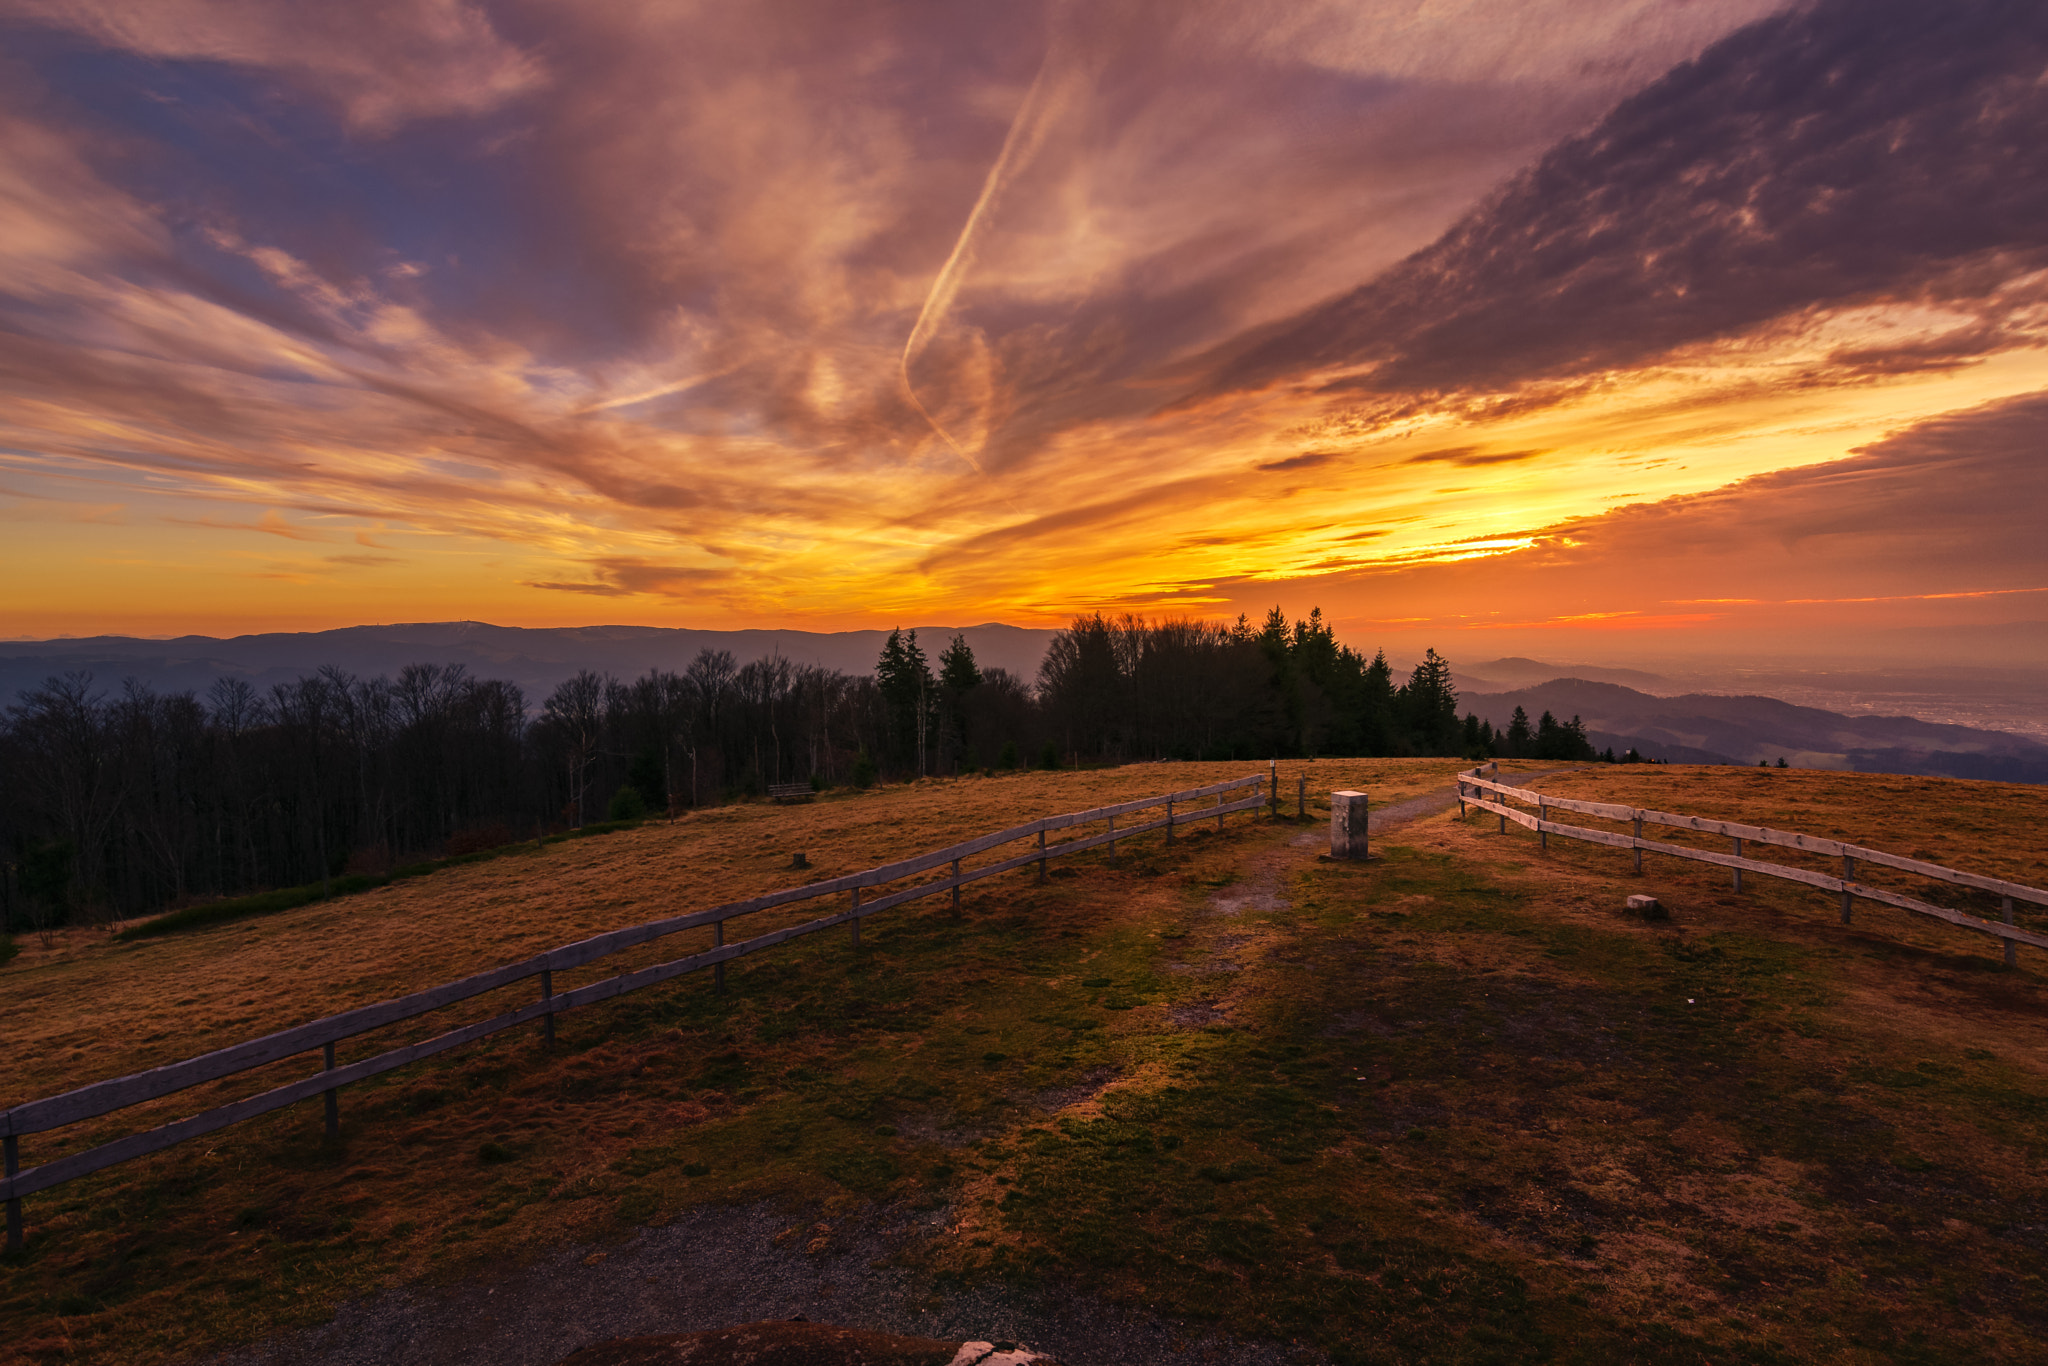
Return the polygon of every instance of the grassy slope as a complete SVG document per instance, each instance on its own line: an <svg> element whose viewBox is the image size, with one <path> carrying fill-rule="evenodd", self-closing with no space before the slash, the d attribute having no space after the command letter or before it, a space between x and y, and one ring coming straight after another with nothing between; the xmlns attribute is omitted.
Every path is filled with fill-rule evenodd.
<svg viewBox="0 0 2048 1366"><path fill-rule="evenodd" d="M322 1150L314 1105L30 1201L37 1243L0 1292L13 1352L45 1360L68 1340L113 1359L147 1360L321 1316L340 1297L649 1221L699 1200L769 1196L830 1211L877 1199L950 1207L947 1235L917 1255L939 1276L1079 1276L1102 1293L1326 1347L1341 1359L2025 1360L2048 1315L2040 1271L2048 1081L2039 962L2007 974L1969 935L1863 916L1845 931L1824 896L1773 883L1733 898L1719 872L1655 859L1639 882L1622 854L1438 817L1408 828L1369 866L1318 864L1284 824L1128 851L1120 870L1091 854L1043 889L1018 876L970 896L963 924L936 907L871 925L857 958L835 937L747 964L722 1000L692 982L567 1017L556 1055L510 1038L344 1093L345 1147ZM24 1094L132 1068L174 1015L215 1042L485 965L582 932L773 885L790 848L806 847L824 876L1026 815L1228 775L1179 766L924 789L782 812L759 808L452 872L360 899L142 949L84 949L8 969L40 1002L0 1023L0 1047L30 1063ZM1914 825L1887 779L1735 771L1656 769L1550 779L1545 786L1845 834L2024 880L2048 792L1908 780L1932 818ZM1389 800L1439 781L1448 764L1324 764L1315 787L1363 785ZM1675 908L1670 926L1624 920L1613 908L1640 888ZM326 964L289 976L284 966L309 943L327 946ZM137 1044L62 1054L98 1034ZM113 1029L95 1030L85 1005L104 1001Z"/></svg>

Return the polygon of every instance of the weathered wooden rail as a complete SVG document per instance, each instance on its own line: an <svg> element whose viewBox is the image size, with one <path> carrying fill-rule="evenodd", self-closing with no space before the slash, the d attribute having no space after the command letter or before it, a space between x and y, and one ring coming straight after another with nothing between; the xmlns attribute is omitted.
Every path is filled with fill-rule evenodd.
<svg viewBox="0 0 2048 1366"><path fill-rule="evenodd" d="M1508 820L1537 832L1545 845L1552 835L1634 851L1635 871L1640 872L1645 851L1732 869L1735 890L1741 891L1744 872L1796 882L1839 894L1842 923L1851 923L1854 899L1863 898L2004 940L2006 964L2014 965L2018 943L2048 948L2048 937L2020 928L2014 923L2014 901L2048 907L2048 891L1962 871L1834 839L1609 803L1574 800L1481 778L1483 767L1458 775L1458 791L1462 816L1468 806L1497 815L1504 833ZM2002 924L1856 880L1858 862L1880 866L1999 895L2002 900ZM1784 847L1843 861L1840 876L1744 856L1745 844ZM1663 826L1725 837L1732 841L1731 853L1723 853L1642 837L1644 825ZM1551 810L1561 810L1631 825L1632 833L1622 834L1549 820ZM1515 800L1536 808L1534 815L1512 807Z"/></svg>
<svg viewBox="0 0 2048 1366"><path fill-rule="evenodd" d="M536 956L412 994L341 1013L144 1072L95 1083L0 1111L5 1170L0 1195L6 1202L9 1250L23 1246L22 1197L313 1097L323 1096L327 1132L338 1132L338 1089L537 1019L552 1043L554 1015L710 968L721 991L726 963L835 926L847 924L858 947L860 920L914 900L950 891L956 917L963 885L1036 863L1043 883L1048 860L1107 845L1114 860L1119 842L1163 829L1170 843L1176 828L1212 819L1268 806L1265 774L1034 821L884 866L601 934ZM20 1169L19 1138L95 1118L318 1049L323 1067L311 1075L195 1115ZM508 1012L338 1066L335 1045L354 1036L420 1016L538 976L540 997ZM553 975L688 929L712 926L713 948L562 991L554 990ZM850 893L849 909L730 944L725 943L725 922L804 900ZM1034 836L1036 848L963 871L962 860ZM947 875L864 900L863 892L949 865ZM1106 822L1106 831L1047 844L1047 833ZM1162 807L1165 815L1119 829L1116 819ZM1228 802L1225 796L1249 788L1253 796ZM1188 805L1213 796L1211 806Z"/></svg>

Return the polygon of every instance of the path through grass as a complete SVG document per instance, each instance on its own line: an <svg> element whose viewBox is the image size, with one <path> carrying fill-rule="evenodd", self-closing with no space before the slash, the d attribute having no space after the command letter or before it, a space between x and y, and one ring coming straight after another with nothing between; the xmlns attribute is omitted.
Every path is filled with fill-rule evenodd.
<svg viewBox="0 0 2048 1366"><path fill-rule="evenodd" d="M945 1212L944 1234L906 1254L935 1280L1057 1283L1356 1361L2028 1361L2048 1322L2042 1267L2048 1094L2040 975L1999 971L1968 946L1892 942L1862 924L1844 931L1785 887L1734 898L1689 864L1629 877L1625 855L1496 834L1492 821L1430 817L1381 842L1384 858L1363 866L1316 862L1320 829L1266 824L1075 861L1046 884L984 885L956 923L939 907L869 925L858 955L836 938L749 962L722 999L697 982L566 1017L557 1053L510 1038L348 1093L344 1145L322 1149L315 1106L42 1202L39 1244L5 1283L16 1356L55 1360L65 1340L111 1359L147 1360L322 1317L337 1300L415 1278L467 1276L565 1242L603 1240L703 1201L780 1200L791 1246L830 1246L832 1221L879 1202ZM1664 896L1677 918L1655 926L1616 914L1633 890ZM2015 829L2048 814L2003 805Z"/></svg>

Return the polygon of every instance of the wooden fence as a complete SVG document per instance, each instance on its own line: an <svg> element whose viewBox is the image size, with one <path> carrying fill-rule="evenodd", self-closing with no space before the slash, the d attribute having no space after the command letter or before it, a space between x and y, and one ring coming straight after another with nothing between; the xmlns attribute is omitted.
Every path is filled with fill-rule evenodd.
<svg viewBox="0 0 2048 1366"><path fill-rule="evenodd" d="M950 891L956 916L962 885L1035 863L1043 883L1048 860L1108 844L1114 859L1118 842L1163 829L1170 843L1175 828L1214 818L1220 832L1226 815L1265 807L1278 793L1226 801L1228 794L1266 786L1268 776L1255 774L1239 780L1030 822L884 866L599 935L447 984L325 1018L178 1062L0 1110L9 1250L23 1246L21 1198L320 1094L329 1135L337 1133L339 1088L537 1019L552 1044L554 1015L710 967L722 992L725 963L845 923L857 948L860 920L913 900ZM321 1051L322 1069L301 1079L195 1115L20 1170L19 1138L94 1118L316 1049ZM538 976L539 999L496 1016L340 1066L335 1060L337 1043ZM715 945L708 950L557 992L552 975L688 929L709 925ZM849 909L730 944L725 943L725 922L799 901L850 893ZM1033 836L1036 849L963 871L963 859ZM949 864L948 875L863 900L868 890L924 873ZM1047 844L1047 833L1106 822L1106 831ZM1117 818L1164 807L1165 815L1118 829ZM1191 808L1187 804L1212 797L1215 804Z"/></svg>
<svg viewBox="0 0 2048 1366"><path fill-rule="evenodd" d="M1645 851L1731 868L1736 891L1741 891L1744 872L1796 882L1839 894L1841 923L1851 923L1854 899L1861 898L1938 919L1964 929L2004 940L2006 964L2013 965L2020 942L2048 949L2048 937L2019 928L2014 923L2014 901L2048 907L2048 892L1832 839L1607 803L1574 800L1484 779L1484 765L1458 777L1461 816L1468 806L1498 815L1503 833L1509 820L1537 832L1545 848L1551 835L1633 850L1635 871L1640 874ZM1856 880L1858 862L1885 867L2001 896L2003 923L1990 921ZM1743 856L1746 843L1782 847L1842 860L1840 876ZM1731 839L1731 853L1722 853L1642 837L1645 824L1689 830ZM1552 821L1548 812L1561 810L1632 825L1629 835ZM1537 808L1534 814L1514 809L1515 801Z"/></svg>

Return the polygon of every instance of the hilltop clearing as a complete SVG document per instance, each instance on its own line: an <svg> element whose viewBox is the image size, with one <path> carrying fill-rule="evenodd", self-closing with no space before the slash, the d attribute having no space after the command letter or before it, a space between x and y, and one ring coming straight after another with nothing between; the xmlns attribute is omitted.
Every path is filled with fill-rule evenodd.
<svg viewBox="0 0 2048 1366"><path fill-rule="evenodd" d="M2006 972L1993 943L1874 909L1843 928L1827 898L1759 879L1737 898L1716 870L1654 858L1636 879L1624 855L1437 813L1384 833L1371 864L1322 863L1319 811L1306 826L1235 817L1228 831L1080 855L1041 888L1026 872L976 885L957 924L939 899L869 921L860 951L830 934L743 962L721 998L700 978L564 1016L556 1052L511 1035L344 1092L342 1144L323 1148L313 1104L31 1199L32 1246L0 1300L13 1358L160 1361L318 1321L364 1295L345 1323L473 1311L441 1361L554 1361L584 1341L695 1328L688 1290L738 1264L782 1271L737 1318L789 1314L926 1337L969 1317L1073 1363L1096 1359L1072 1298L1164 1315L1157 1351L1203 1326L1337 1360L2027 1360L2048 1324L2040 1229L2048 1226L2048 1059L2041 954ZM3 980L35 1001L0 1026L35 1095L469 971L582 933L777 885L797 847L824 877L1028 816L1234 776L1233 766L1172 765L911 787L797 808L746 807L449 871L344 901L131 948L80 944L19 959ZM2026 882L2048 796L2033 788L1791 772L1601 766L1536 780L1541 787L1834 833ZM1362 785L1384 805L1446 786L1448 760L1306 764L1316 791ZM342 1362L347 1345L316 1334L279 1343L280 1360ZM1652 925L1616 914L1634 890L1663 897L1675 919ZM887 1281L886 1297L834 1292Z"/></svg>

